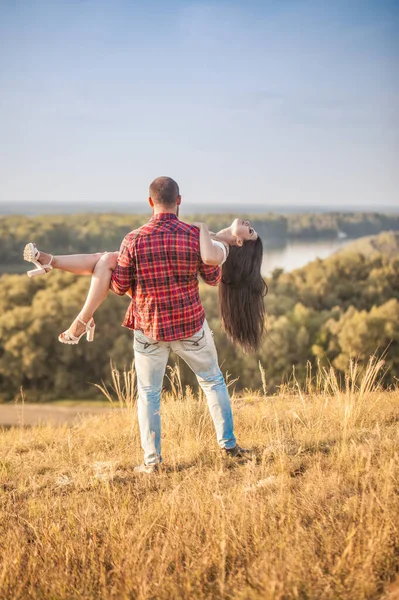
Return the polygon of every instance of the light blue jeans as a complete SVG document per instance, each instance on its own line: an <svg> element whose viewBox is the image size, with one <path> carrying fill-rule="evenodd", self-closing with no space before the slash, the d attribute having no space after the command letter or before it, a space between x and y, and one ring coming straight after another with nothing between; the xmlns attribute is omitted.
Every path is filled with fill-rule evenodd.
<svg viewBox="0 0 399 600"><path fill-rule="evenodd" d="M217 354L212 334L205 320L203 327L190 338L171 342L156 341L146 336L139 330L134 330L134 342L135 364L138 387L138 415L142 448L144 452L144 461L146 465L155 464L162 461L161 448L161 430L160 403L163 380L170 350L174 352L185 361L195 374L200 385L206 396L208 405L215 428L218 444L223 448L234 448L236 443L230 400L226 384L219 368Z"/></svg>

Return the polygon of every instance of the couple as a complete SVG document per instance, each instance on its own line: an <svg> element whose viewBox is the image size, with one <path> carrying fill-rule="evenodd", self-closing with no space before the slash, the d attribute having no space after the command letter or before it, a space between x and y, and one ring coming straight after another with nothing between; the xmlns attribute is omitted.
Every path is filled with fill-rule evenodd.
<svg viewBox="0 0 399 600"><path fill-rule="evenodd" d="M181 199L177 183L169 177L159 177L152 182L149 192L149 203L152 208L153 216L147 224L130 233L124 238L119 253L104 253L85 255L53 256L40 251L31 242L24 248L24 259L34 263L37 268L27 273L31 276L45 273L53 268L84 275L92 275L90 290L82 310L69 329L59 336L62 343L75 344L86 334L88 342L93 340L95 327L93 315L110 290L119 295L130 294L131 300L123 325L134 330L134 349L138 388L138 415L142 448L144 452L144 464L136 468L137 472L150 473L155 472L162 461L160 403L163 379L170 351L174 352L184 360L194 372L206 397L215 428L219 445L228 456L242 457L246 452L236 444L230 401L226 385L218 364L216 349L199 296L198 274L208 285L219 285L219 303L223 327L230 338L247 351L259 347L264 329L264 296L267 290L260 271L263 251L261 240L248 221L236 219L230 227L222 230L216 235L210 234L205 224L188 225L177 218Z"/></svg>

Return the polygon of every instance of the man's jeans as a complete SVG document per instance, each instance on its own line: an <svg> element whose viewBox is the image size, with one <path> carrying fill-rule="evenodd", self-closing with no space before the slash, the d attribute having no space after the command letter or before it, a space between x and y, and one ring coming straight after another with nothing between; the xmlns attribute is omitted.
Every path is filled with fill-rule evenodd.
<svg viewBox="0 0 399 600"><path fill-rule="evenodd" d="M185 361L195 374L200 385L205 394L216 431L217 441L222 448L232 448L236 446L236 441L233 430L233 420L228 390L218 364L217 354L212 335L206 320L203 327L190 338L171 342L156 341L144 335L141 331L135 330L134 335L135 366L137 375L138 389L138 415L142 447L144 451L144 461L146 465L154 464L162 461L161 452L161 432L160 403L163 380L170 350L174 352Z"/></svg>

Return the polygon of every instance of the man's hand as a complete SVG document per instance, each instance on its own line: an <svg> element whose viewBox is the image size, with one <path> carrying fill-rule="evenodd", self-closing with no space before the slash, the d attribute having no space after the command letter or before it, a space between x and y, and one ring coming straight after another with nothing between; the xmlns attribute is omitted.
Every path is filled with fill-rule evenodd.
<svg viewBox="0 0 399 600"><path fill-rule="evenodd" d="M192 225L197 227L201 230L202 227L207 228L207 225L205 223L201 222L193 222Z"/></svg>

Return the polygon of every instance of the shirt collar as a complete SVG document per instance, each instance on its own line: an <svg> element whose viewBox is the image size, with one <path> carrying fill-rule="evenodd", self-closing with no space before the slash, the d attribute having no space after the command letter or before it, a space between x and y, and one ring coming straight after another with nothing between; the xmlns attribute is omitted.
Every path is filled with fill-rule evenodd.
<svg viewBox="0 0 399 600"><path fill-rule="evenodd" d="M154 214L150 220L150 222L154 222L166 220L178 220L178 218L176 214L172 213L168 213L164 212L166 213L159 213L155 215Z"/></svg>

